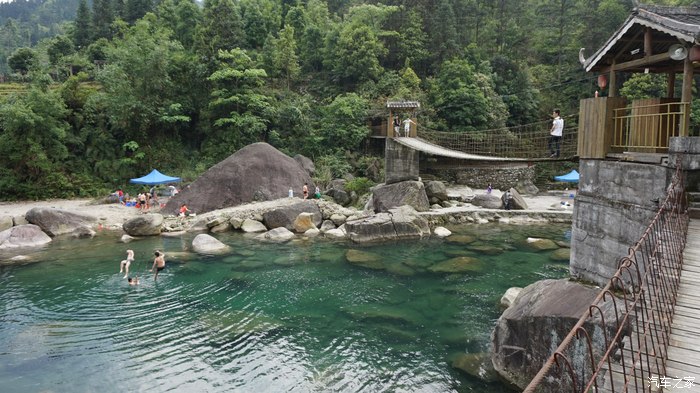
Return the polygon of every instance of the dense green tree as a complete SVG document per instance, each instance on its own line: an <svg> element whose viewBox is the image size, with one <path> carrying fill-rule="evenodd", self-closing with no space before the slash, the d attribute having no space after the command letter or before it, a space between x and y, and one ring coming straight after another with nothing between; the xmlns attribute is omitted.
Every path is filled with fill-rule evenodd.
<svg viewBox="0 0 700 393"><path fill-rule="evenodd" d="M16 95L0 105L0 128L2 135L0 142L0 198L5 199L24 198L35 199L52 197L62 190L64 196L76 195L77 191L69 180L68 171L62 164L68 155L68 151L64 143L69 125L65 122L66 108L57 93L49 89L46 80L41 80L25 94Z"/></svg>
<svg viewBox="0 0 700 393"><path fill-rule="evenodd" d="M230 50L234 48L239 48L245 44L245 36L239 9L238 5L231 0L205 0L203 10L202 21L197 27L195 38L195 45L196 51L205 57L209 63L213 65L217 55L220 50Z"/></svg>
<svg viewBox="0 0 700 393"><path fill-rule="evenodd" d="M269 97L263 93L262 88L267 77L265 70L257 68L245 51L241 49L233 49L228 51L220 51L218 56L219 64L218 68L208 79L215 85L210 103L211 115L214 126L203 147L207 156L216 161L223 159L245 145L256 142L268 140L268 124L272 109Z"/></svg>
<svg viewBox="0 0 700 393"><path fill-rule="evenodd" d="M430 97L439 117L444 120L446 129L454 131L471 131L483 129L491 129L504 126L507 115L507 111L499 96L494 91L492 82L489 76L476 72L475 67L463 60L453 60L443 63L437 77L430 87Z"/></svg>
<svg viewBox="0 0 700 393"><path fill-rule="evenodd" d="M8 59L8 64L10 68L14 71L24 75L28 73L30 69L38 63L38 60L36 52L30 48L25 47L17 49Z"/></svg>
<svg viewBox="0 0 700 393"><path fill-rule="evenodd" d="M158 7L158 12L159 20L166 26L173 31L173 38L181 42L184 47L188 49L192 48L194 41L196 27L201 23L202 14L201 10L194 0L163 0Z"/></svg>
<svg viewBox="0 0 700 393"><path fill-rule="evenodd" d="M96 40L100 38L105 38L110 39L112 36L111 25L114 20L114 12L112 6L111 0L93 0L92 25L93 40Z"/></svg>
<svg viewBox="0 0 700 393"><path fill-rule="evenodd" d="M289 89L290 83L296 79L299 75L300 69L296 52L296 42L294 38L294 27L288 26L280 31L280 36L278 42L277 55L275 59L275 67L280 70L282 78L285 80L287 89Z"/></svg>
<svg viewBox="0 0 700 393"><path fill-rule="evenodd" d="M504 56L498 55L491 60L495 90L500 96L507 108L509 115L507 125L512 126L531 123L537 121L538 117L539 99L539 92L532 85L530 77L520 64Z"/></svg>
<svg viewBox="0 0 700 393"><path fill-rule="evenodd" d="M330 52L330 58L327 58L328 63L332 65L333 76L350 88L364 82L377 80L383 71L379 60L386 54L386 50L379 40L375 31L369 26L358 23L342 26L337 42Z"/></svg>
<svg viewBox="0 0 700 393"><path fill-rule="evenodd" d="M73 42L66 36L58 36L50 40L47 49L47 54L49 58L49 62L53 65L57 65L62 58L71 54L74 52Z"/></svg>
<svg viewBox="0 0 700 393"><path fill-rule="evenodd" d="M621 96L625 97L630 101L640 99L659 97L665 97L666 93L667 79L665 75L655 74L633 74L629 79L625 81L619 92Z"/></svg>
<svg viewBox="0 0 700 393"><path fill-rule="evenodd" d="M128 23L132 24L142 17L147 13L153 11L153 5L151 0L126 0L126 15L125 13L124 18Z"/></svg>
<svg viewBox="0 0 700 393"><path fill-rule="evenodd" d="M92 42L91 38L92 34L91 29L91 20L90 11L87 5L87 0L80 0L74 24L73 38L74 46L79 49L86 48Z"/></svg>
<svg viewBox="0 0 700 393"><path fill-rule="evenodd" d="M182 53L183 49L179 42L171 40L168 30L161 29L153 14L148 14L125 33L123 37L115 39L112 45L106 48L107 62L104 68L98 75L99 80L105 88L101 93L109 119L109 125L115 136L124 141L134 141L145 148L165 138L178 138L172 132L171 122L173 105L178 103L175 99L180 96L179 88L173 84L170 73L176 57Z"/></svg>
<svg viewBox="0 0 700 393"><path fill-rule="evenodd" d="M361 142L368 136L370 131L363 119L367 118L369 106L367 100L354 93L349 93L337 97L328 105L321 109L320 123L314 129L314 134L318 143L315 147L314 157L331 153L339 153L347 151L354 151L359 148Z"/></svg>

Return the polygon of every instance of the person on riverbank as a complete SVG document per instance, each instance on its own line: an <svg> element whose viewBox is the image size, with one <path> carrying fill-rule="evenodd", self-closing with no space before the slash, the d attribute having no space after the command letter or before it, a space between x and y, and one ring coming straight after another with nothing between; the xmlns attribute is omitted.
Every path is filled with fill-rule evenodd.
<svg viewBox="0 0 700 393"><path fill-rule="evenodd" d="M149 270L154 273L154 281L157 280L158 273L164 269L165 267L165 263L164 254L158 251L155 251L155 256L153 264L151 269Z"/></svg>
<svg viewBox="0 0 700 393"><path fill-rule="evenodd" d="M308 188L308 184L306 183L304 183L302 190L303 194L303 198L304 200L308 199L309 190Z"/></svg>
<svg viewBox="0 0 700 393"><path fill-rule="evenodd" d="M120 269L119 273L125 272L124 278L128 278L129 268L131 264L134 260L134 251L130 249L129 249L125 252L127 252L127 257L126 259L121 261L120 264Z"/></svg>

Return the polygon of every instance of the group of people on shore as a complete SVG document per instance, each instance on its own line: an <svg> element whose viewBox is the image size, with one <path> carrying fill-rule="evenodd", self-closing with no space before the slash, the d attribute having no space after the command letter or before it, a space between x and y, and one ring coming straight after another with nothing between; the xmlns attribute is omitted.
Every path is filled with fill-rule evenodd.
<svg viewBox="0 0 700 393"><path fill-rule="evenodd" d="M120 261L120 275L123 271L125 273L124 278L126 278L129 285L138 285L139 281L138 276L129 276L129 271L131 263L134 262L134 251L130 249L126 250L127 254L127 259ZM149 271L154 273L154 281L156 281L159 273L165 268L165 264L164 253L157 250L154 254L155 256L152 267Z"/></svg>

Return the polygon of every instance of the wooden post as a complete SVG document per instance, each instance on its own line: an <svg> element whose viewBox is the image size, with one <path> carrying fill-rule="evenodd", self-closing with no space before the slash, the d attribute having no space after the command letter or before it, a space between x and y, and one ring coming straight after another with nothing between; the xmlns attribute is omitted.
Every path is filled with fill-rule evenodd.
<svg viewBox="0 0 700 393"><path fill-rule="evenodd" d="M669 72L667 76L667 80L668 84L667 85L667 98L673 98L675 94L675 72Z"/></svg>
<svg viewBox="0 0 700 393"><path fill-rule="evenodd" d="M616 61L614 59L610 70L609 83L609 92L608 96L611 97L616 97L617 95L616 78L615 65Z"/></svg>
<svg viewBox="0 0 700 393"><path fill-rule="evenodd" d="M651 28L647 27L644 34L644 56L647 58L653 54L652 51L652 32Z"/></svg>
<svg viewBox="0 0 700 393"><path fill-rule="evenodd" d="M681 102L690 104L692 101L692 89L694 69L692 63L688 55L684 61L684 67L683 82ZM684 137L688 136L689 120L690 105L685 105L686 111L685 109L684 123L680 131L680 136Z"/></svg>
<svg viewBox="0 0 700 393"><path fill-rule="evenodd" d="M386 134L388 138L394 137L393 117L393 110L391 109L389 109L389 116L387 124L387 132Z"/></svg>

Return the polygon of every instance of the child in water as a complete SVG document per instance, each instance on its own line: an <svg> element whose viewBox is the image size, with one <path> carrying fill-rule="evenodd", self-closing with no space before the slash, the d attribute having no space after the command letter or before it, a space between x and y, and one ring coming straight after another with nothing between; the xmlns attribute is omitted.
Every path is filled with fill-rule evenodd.
<svg viewBox="0 0 700 393"><path fill-rule="evenodd" d="M130 264L134 261L134 251L130 249L128 250L127 251L127 259L121 261L120 264L120 269L119 273L125 272L124 278L127 278L128 276Z"/></svg>

